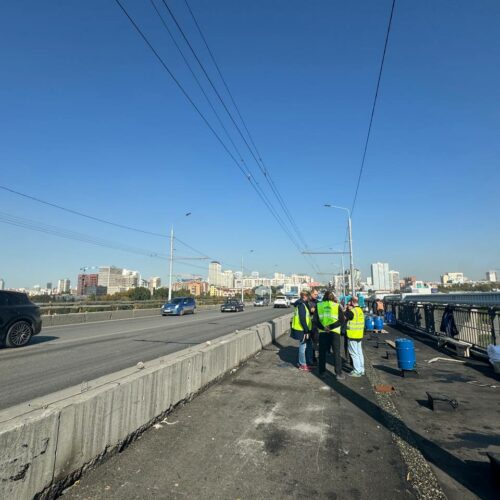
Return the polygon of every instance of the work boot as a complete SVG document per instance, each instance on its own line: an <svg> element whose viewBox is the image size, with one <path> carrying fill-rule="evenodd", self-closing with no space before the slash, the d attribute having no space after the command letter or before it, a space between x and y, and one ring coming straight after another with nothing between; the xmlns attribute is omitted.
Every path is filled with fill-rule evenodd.
<svg viewBox="0 0 500 500"><path fill-rule="evenodd" d="M339 375L336 375L336 380L345 380L345 374L344 376L341 372Z"/></svg>

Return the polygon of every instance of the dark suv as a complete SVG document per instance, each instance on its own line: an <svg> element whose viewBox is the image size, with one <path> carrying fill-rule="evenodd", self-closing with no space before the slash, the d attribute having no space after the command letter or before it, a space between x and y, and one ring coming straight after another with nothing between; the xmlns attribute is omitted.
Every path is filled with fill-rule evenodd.
<svg viewBox="0 0 500 500"><path fill-rule="evenodd" d="M28 344L32 336L37 334L41 331L42 325L42 321L39 307L29 300L27 295L23 293L7 291L0 291L0 346L15 347L20 347Z"/></svg>

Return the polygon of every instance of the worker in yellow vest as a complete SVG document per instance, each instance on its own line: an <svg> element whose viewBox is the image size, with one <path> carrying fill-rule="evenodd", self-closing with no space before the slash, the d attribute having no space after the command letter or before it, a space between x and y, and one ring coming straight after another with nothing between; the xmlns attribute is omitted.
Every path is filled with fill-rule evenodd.
<svg viewBox="0 0 500 500"><path fill-rule="evenodd" d="M312 326L312 318L308 307L309 293L306 291L302 291L300 295L300 299L295 302L294 316L293 316L292 320L290 336L299 341L298 360L298 366L299 370L308 372L311 371L312 357L312 351L313 351L311 338Z"/></svg>
<svg viewBox="0 0 500 500"><path fill-rule="evenodd" d="M315 319L319 333L319 352L318 373L320 377L324 376L326 371L326 355L330 348L333 347L335 372L337 380L342 380L346 377L342 373L341 342L341 327L344 321L344 313L338 302L335 302L335 297L332 292L326 291L321 302L317 304Z"/></svg>
<svg viewBox="0 0 500 500"><path fill-rule="evenodd" d="M363 311L359 305L357 297L353 297L350 302L345 313L347 321L347 330L348 348L353 364L353 370L349 375L353 377L360 377L365 375L364 358L362 347L362 342L364 334L364 315Z"/></svg>

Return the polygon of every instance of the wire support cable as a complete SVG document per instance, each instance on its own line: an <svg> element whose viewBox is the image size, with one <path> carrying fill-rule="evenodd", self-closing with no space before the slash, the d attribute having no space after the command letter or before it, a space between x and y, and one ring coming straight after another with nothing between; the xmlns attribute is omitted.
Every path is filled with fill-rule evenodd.
<svg viewBox="0 0 500 500"><path fill-rule="evenodd" d="M351 210L351 216L354 211L356 203L361 180L363 174L368 147L370 139L373 121L376 108L384 65L388 44L391 29L394 10L396 0L393 0L388 23L385 39L383 52L379 70L375 93L372 106L367 134L365 141L360 169L358 177Z"/></svg>

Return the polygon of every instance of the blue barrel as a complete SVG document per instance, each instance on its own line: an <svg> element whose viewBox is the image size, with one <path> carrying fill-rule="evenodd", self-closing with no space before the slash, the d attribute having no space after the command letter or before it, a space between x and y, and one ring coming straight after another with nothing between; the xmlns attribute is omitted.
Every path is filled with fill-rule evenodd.
<svg viewBox="0 0 500 500"><path fill-rule="evenodd" d="M374 322L373 317L369 316L367 316L365 320L365 329L369 331L373 331L374 329Z"/></svg>
<svg viewBox="0 0 500 500"><path fill-rule="evenodd" d="M374 318L374 329L377 330L382 330L384 325L383 318L380 316L378 316Z"/></svg>
<svg viewBox="0 0 500 500"><path fill-rule="evenodd" d="M385 315L385 319L386 323L390 325L394 325L395 324L395 320L394 313L392 312L386 312Z"/></svg>
<svg viewBox="0 0 500 500"><path fill-rule="evenodd" d="M397 338L395 342L396 346L397 358L398 364L398 368L402 370L414 370L416 365L416 358L414 346L413 341L409 339L405 338Z"/></svg>

